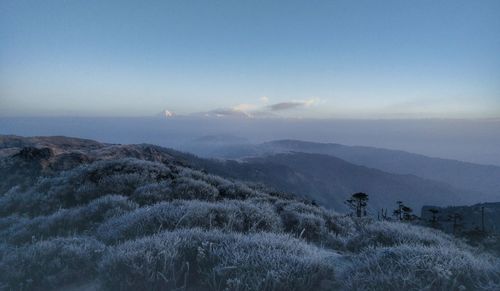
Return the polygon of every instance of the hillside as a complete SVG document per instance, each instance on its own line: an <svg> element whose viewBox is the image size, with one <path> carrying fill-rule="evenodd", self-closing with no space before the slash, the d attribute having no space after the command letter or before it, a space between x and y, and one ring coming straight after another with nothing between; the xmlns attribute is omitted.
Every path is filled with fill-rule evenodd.
<svg viewBox="0 0 500 291"><path fill-rule="evenodd" d="M446 159L433 158L401 151L359 146L348 146L337 144L307 142L292 140L282 140L266 143L259 146L268 152L285 151L325 154L337 157L355 164L378 169L389 173L414 175L420 177L441 182L446 183L458 189L462 189L470 191L484 193L479 198L482 202L487 201L494 202L500 200L500 167L487 165L482 165Z"/></svg>
<svg viewBox="0 0 500 291"><path fill-rule="evenodd" d="M150 145L117 145L94 143L86 148L85 141L69 138L45 138L43 143L15 136L17 143L0 146L4 155L0 161L2 191L0 195L0 289L13 290L256 290L455 290L494 290L500 287L500 266L498 258L481 252L439 231L401 223L352 218L303 201L289 194L271 191L260 185L237 182L196 169L182 153Z"/></svg>
<svg viewBox="0 0 500 291"><path fill-rule="evenodd" d="M247 158L239 161L225 160L209 160L192 157L187 157L192 163L203 169L229 178L261 183L278 190L289 192L314 201L326 207L346 211L344 202L353 192L367 192L370 196L370 212L375 215L380 208L393 208L396 201L401 200L418 210L425 204L430 204L442 206L473 203L477 197L474 192L456 189L444 183L421 178L413 175L401 175L388 173L383 171L353 164L332 156L326 155L294 152L292 153L265 155L253 158Z"/></svg>
<svg viewBox="0 0 500 291"><path fill-rule="evenodd" d="M482 165L448 159L434 158L402 151L362 146L349 146L332 143L319 143L296 140L278 140L259 144L237 144L211 143L207 140L202 144L194 142L184 148L195 154L211 158L234 159L243 159L283 153L307 153L333 156L353 164L383 171L387 173L402 175L413 175L424 179L447 184L458 190L473 192L475 199L472 203L493 202L500 200L500 167L491 165Z"/></svg>

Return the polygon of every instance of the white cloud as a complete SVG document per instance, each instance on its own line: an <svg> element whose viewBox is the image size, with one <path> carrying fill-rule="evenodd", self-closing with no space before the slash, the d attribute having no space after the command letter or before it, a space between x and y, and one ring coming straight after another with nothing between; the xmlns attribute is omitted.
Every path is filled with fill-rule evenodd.
<svg viewBox="0 0 500 291"><path fill-rule="evenodd" d="M295 100L270 104L268 106L269 99L267 96L263 96L258 99L264 104L241 103L229 108L221 108L205 112L198 113L195 115L201 115L207 117L234 117L257 118L279 117L278 112L282 112L290 110L299 110L313 106L321 102L321 100L317 98L313 98L304 100Z"/></svg>
<svg viewBox="0 0 500 291"><path fill-rule="evenodd" d="M306 100L302 101L306 107L308 107L314 105L315 105L321 102L322 101L318 98L313 98Z"/></svg>
<svg viewBox="0 0 500 291"><path fill-rule="evenodd" d="M257 108L257 106L253 104L252 104L242 103L244 104L239 104L233 107L233 110L245 112L253 110Z"/></svg>

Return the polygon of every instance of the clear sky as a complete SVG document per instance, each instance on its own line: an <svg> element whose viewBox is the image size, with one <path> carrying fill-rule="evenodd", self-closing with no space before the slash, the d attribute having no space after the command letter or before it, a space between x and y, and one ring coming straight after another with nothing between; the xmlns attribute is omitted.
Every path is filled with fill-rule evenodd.
<svg viewBox="0 0 500 291"><path fill-rule="evenodd" d="M267 116L334 118L485 118L500 117L500 0L342 1L116 1L46 1L0 0L0 116L47 116L57 115L98 116L149 116L166 109L179 114L190 114L198 112L239 113L254 117Z"/></svg>

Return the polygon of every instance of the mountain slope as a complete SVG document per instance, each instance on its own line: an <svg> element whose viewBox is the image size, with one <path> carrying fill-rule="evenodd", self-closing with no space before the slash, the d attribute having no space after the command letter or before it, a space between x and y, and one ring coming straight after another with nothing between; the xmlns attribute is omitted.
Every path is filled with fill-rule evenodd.
<svg viewBox="0 0 500 291"><path fill-rule="evenodd" d="M186 147L185 149L205 157L231 159L240 159L270 155L280 153L298 152L328 155L342 159L353 164L381 170L388 173L407 175L414 175L426 179L449 184L455 188L473 192L475 198L474 203L500 201L500 166L482 165L446 159L434 158L402 151L360 146L349 146L332 143L319 143L294 140L279 140L260 144L231 145L221 144L207 144L203 147Z"/></svg>
<svg viewBox="0 0 500 291"><path fill-rule="evenodd" d="M0 158L0 169L6 179L0 180L0 184L26 174L11 170L22 161L32 177L23 181L23 185L1 186L8 190L0 193L0 288L8 290L79 290L90 287L95 290L371 290L383 288L387 290L455 289L478 290L494 290L500 286L499 260L437 231L407 224L352 218L296 199L292 196L233 181L195 169L187 163L188 155L150 145L111 145L101 144L97 147L81 147L78 139L69 139L75 146L62 147L60 141L51 141L53 148L27 140L26 148L21 137L21 143L7 149L16 153ZM86 158L71 159L61 167L55 166L76 154Z"/></svg>
<svg viewBox="0 0 500 291"><path fill-rule="evenodd" d="M459 189L471 190L471 191L485 193L482 197L483 201L491 201L495 202L500 200L500 167L496 166L481 165L470 163L438 158L432 158L421 155L400 151L358 146L348 146L337 144L328 144L307 142L292 140L281 140L263 144L259 146L264 152L289 151L325 154L334 156L345 160L352 163L382 170L386 172L398 174L409 174L432 180L439 181L449 184Z"/></svg>
<svg viewBox="0 0 500 291"><path fill-rule="evenodd" d="M278 154L246 159L240 162L232 161L202 160L192 161L195 165L220 175L237 179L263 183L278 190L295 193L303 197L314 200L321 205L335 209L345 210L344 202L353 192L367 192L370 196L370 203L371 213L375 215L380 208L392 208L399 199L418 210L425 204L432 204L442 206L471 203L474 199L474 193L455 189L447 184L424 179L411 175L399 175L387 173L382 171L352 164L338 158L326 155L298 153L290 153L286 154Z"/></svg>

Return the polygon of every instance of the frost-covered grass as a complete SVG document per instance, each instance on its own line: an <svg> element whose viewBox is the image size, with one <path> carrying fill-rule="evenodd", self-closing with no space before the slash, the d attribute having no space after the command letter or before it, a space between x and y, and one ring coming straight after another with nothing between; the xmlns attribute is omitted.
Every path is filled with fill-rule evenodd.
<svg viewBox="0 0 500 291"><path fill-rule="evenodd" d="M167 290L177 288L190 288L210 290L320 290L334 287L335 273L335 263L338 255L333 252L321 249L285 235L279 235L268 233L261 233L245 235L218 231L204 231L197 229L186 229L170 232L165 232L138 240L124 243L107 253L101 262L100 273L105 274L103 281L106 287L113 290Z"/></svg>
<svg viewBox="0 0 500 291"><path fill-rule="evenodd" d="M296 201L290 201L278 200L274 203L276 209L280 216L286 232L292 234L297 237L305 239L308 241L330 247L339 247L344 245L346 240L352 233L355 229L352 219L349 217L342 216L336 213L317 206L309 205Z"/></svg>
<svg viewBox="0 0 500 291"><path fill-rule="evenodd" d="M462 290L499 290L500 267L496 256L488 258L477 250L437 230L394 222L379 222L368 219L355 219L294 198L284 193L271 192L261 186L232 181L172 162L159 163L134 159L97 161L46 177L39 177L36 183L13 188L0 196L0 290L57 290L71 283L92 281L105 290L263 290Z"/></svg>
<svg viewBox="0 0 500 291"><path fill-rule="evenodd" d="M0 252L1 256L0 267L0 289L2 286L7 290L54 290L61 286L72 283L88 281L97 276L97 265L101 256L105 250L105 246L94 238L76 237L74 238L58 238L37 242L33 244L20 247L11 247L6 251Z"/></svg>
<svg viewBox="0 0 500 291"><path fill-rule="evenodd" d="M453 246L461 243L450 236L434 229L413 225L406 223L399 223L384 221L377 221L373 222L369 220L359 220L356 224L357 232L346 241L346 245L347 249L353 252L358 252L366 248L387 247L407 244L410 245L437 246Z"/></svg>
<svg viewBox="0 0 500 291"><path fill-rule="evenodd" d="M437 230L408 224L391 222L372 222L368 220L357 222L358 233L346 240L346 248L350 251L351 261L350 266L343 271L343 284L347 289L358 290L500 290L500 261L495 257L479 253L471 247L456 239Z"/></svg>
<svg viewBox="0 0 500 291"><path fill-rule="evenodd" d="M192 178L186 177L181 177L176 180L174 186L175 198L192 199L199 199L212 201L217 199L219 195L218 189L214 186L202 180L196 180Z"/></svg>
<svg viewBox="0 0 500 291"><path fill-rule="evenodd" d="M120 216L110 219L101 225L97 230L97 237L108 242L114 242L127 240L142 236L153 234L163 230L172 230L182 228L186 228L221 229L226 231L241 232L255 232L260 231L281 232L282 228L279 216L275 213L270 205L262 204L254 204L244 201L232 200L221 203L207 202L195 200L181 200L172 202L165 202L150 206L144 207Z"/></svg>
<svg viewBox="0 0 500 291"><path fill-rule="evenodd" d="M33 218L26 218L14 217L0 218L0 220L6 220L13 221L10 226L0 231L0 240L6 240L10 243L19 244L42 239L58 236L79 234L86 231L88 234L103 221L115 216L120 215L137 208L137 204L127 200L125 196L111 195L107 195L92 201L88 204L84 206L68 209L61 209L50 215L46 216L40 216Z"/></svg>
<svg viewBox="0 0 500 291"><path fill-rule="evenodd" d="M115 194L129 196L139 187L151 183L171 178L171 170L163 164L133 159L121 159L109 161L99 161L89 165L83 165L71 170L62 172L55 176L49 177L41 177L34 186L26 190L15 187L0 198L0 216L6 216L15 213L33 216L49 214L61 208L67 208L85 204L99 197L109 194Z"/></svg>
<svg viewBox="0 0 500 291"><path fill-rule="evenodd" d="M167 201L172 199L173 193L171 183L170 181L164 181L160 182L157 182L144 185L136 188L134 192L130 198L135 201L141 205L145 205L154 204L163 201Z"/></svg>
<svg viewBox="0 0 500 291"><path fill-rule="evenodd" d="M344 286L351 290L477 290L500 290L500 265L497 260L487 256L465 251L449 245L427 245L402 244L398 246L374 248L367 248L353 258L351 267L344 270Z"/></svg>

